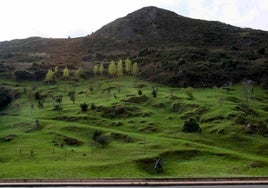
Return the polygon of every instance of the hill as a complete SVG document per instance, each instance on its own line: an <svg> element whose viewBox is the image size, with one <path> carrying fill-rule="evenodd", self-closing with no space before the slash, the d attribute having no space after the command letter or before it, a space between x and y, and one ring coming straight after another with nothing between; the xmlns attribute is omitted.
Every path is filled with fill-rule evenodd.
<svg viewBox="0 0 268 188"><path fill-rule="evenodd" d="M0 85L10 89L9 94L16 93L16 97L4 108L0 112L0 179L47 179L134 178L174 178L217 177L267 177L268 164L267 115L267 92L258 87L254 86L254 92L248 102L244 94L244 88L237 86L232 86L229 92L222 88L211 89L207 88L191 89L175 88L139 80L131 76L126 76L110 79L100 76L91 79L78 81L72 78L68 79L59 79L56 85L33 81L17 82L5 80L0 80ZM195 119L201 129L196 132L186 132L186 121L189 127L189 119ZM154 166L158 157L162 157L164 173L157 173ZM157 96L152 96L152 88L157 88ZM0 96L9 91L3 93L1 87ZM89 91L89 84L93 89ZM138 90L142 90L142 94Z"/></svg>
<svg viewBox="0 0 268 188"><path fill-rule="evenodd" d="M193 19L181 16L173 12L155 7L145 7L127 15L126 17L120 18L104 26L93 34L89 36L89 43L96 41L93 45L96 49L101 50L105 49L109 51L116 49L133 49L149 47L188 47L211 48L211 47L218 48L230 49L231 47L243 50L254 50L263 47L267 47L268 43L267 41L268 37L267 32L241 28L214 21L208 21Z"/></svg>
<svg viewBox="0 0 268 188"><path fill-rule="evenodd" d="M16 75L29 74L19 79L42 79L48 68L58 65L61 69L66 66L71 67L81 67L89 73L93 65L101 62L105 63L114 60L129 58L133 61L138 62L140 67L140 77L152 81L175 86L192 86L199 87L204 86L209 87L216 86L220 86L227 82L232 82L236 83L240 82L244 79L250 79L263 86L268 88L268 49L268 32L264 31L249 29L244 29L218 22L193 19L181 16L173 12L155 7L145 7L120 18L104 26L94 33L85 37L73 39L52 39L32 38L0 43L0 66L2 77L12 77L16 71L23 71Z"/></svg>
<svg viewBox="0 0 268 188"><path fill-rule="evenodd" d="M141 77L149 80L177 86L204 86L222 85L227 82L239 82L244 79L251 79L267 87L268 56L267 54L268 42L268 32L250 29L244 29L218 22L193 19L184 17L170 11L153 7L145 7L116 20L104 26L84 40L84 46L90 50L97 51L101 54L102 60L109 60L109 56L104 53L121 52L123 57L130 54L133 61L139 62L142 67Z"/></svg>

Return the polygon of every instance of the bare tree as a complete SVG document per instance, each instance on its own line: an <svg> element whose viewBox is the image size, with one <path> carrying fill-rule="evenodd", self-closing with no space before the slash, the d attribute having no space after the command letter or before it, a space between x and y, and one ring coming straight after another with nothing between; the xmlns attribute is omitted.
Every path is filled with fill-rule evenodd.
<svg viewBox="0 0 268 188"><path fill-rule="evenodd" d="M242 83L243 91L246 99L248 103L251 98L253 93L253 89L254 81L250 80L244 80Z"/></svg>

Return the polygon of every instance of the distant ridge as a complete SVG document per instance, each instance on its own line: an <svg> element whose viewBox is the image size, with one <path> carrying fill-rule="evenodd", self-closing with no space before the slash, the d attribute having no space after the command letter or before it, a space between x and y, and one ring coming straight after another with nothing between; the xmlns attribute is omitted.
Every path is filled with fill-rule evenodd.
<svg viewBox="0 0 268 188"><path fill-rule="evenodd" d="M130 48L158 46L162 47L165 46L184 46L207 47L220 47L229 48L232 46L242 49L253 49L257 46L268 46L268 32L250 29L245 29L214 21L207 21L189 18L178 15L174 12L151 6L142 8L127 15L126 17L120 18L106 25L91 35L91 37L86 39L88 43L93 43L96 48L100 50L102 49L113 50L112 46L123 49ZM96 41L101 41L101 44L96 44Z"/></svg>

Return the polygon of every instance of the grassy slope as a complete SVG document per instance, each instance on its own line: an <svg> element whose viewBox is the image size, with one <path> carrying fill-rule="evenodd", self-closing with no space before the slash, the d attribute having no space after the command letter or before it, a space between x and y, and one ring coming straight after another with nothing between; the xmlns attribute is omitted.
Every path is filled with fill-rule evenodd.
<svg viewBox="0 0 268 188"><path fill-rule="evenodd" d="M267 138L256 135L247 135L243 133L242 125L235 123L234 118L227 118L233 114L237 114L236 105L246 102L241 87L234 87L235 90L228 93L222 89L193 89L194 99L189 101L182 88L171 88L159 85L158 97L154 99L151 94L152 88L156 84L140 81L131 77L109 80L103 78L75 83L68 81L61 81L58 85L46 85L38 83L28 82L17 84L10 81L0 81L23 92L24 87L29 89L31 85L40 85L34 92L38 91L43 95L50 93L54 95L63 94L63 112L60 113L53 111L53 101L47 96L43 109L39 109L34 99L34 110L31 110L28 94L23 94L21 98L16 100L2 112L0 123L0 178L93 178L114 177L119 178L146 177L210 177L243 176L268 176L268 161L267 156L268 142ZM84 102L98 106L102 105L108 107L120 105L131 111L131 115L112 118L106 117L100 112L90 110L86 113L81 112L79 105ZM267 122L267 111L264 110L267 102L267 94L259 88L254 88L254 100L249 101L248 106L258 112L258 120ZM124 102L127 94L137 94L137 89L132 86L144 84L143 93L149 97L148 101L137 104ZM202 128L202 133L182 133L183 121L194 116L198 119ZM103 148L94 144L91 138L95 130L99 130L108 136L111 143ZM59 143L64 136L81 141L83 144L79 146L66 145L62 148L53 145L53 140ZM154 162L157 156L162 156L164 163L164 174L157 174L153 168ZM100 92L101 88L93 93L88 91L89 85L96 89L98 84L102 89L111 86L118 87L109 94ZM112 138L111 133L119 133L126 136L129 142L119 139ZM68 96L68 92L76 89L76 103L72 103ZM181 108L178 112L171 112L171 105L175 103L181 103ZM35 120L39 119L42 130L35 130ZM10 135L15 135L13 139L8 142L3 139ZM113 98L115 92L119 99ZM21 153L17 150L21 145ZM88 93L77 94L81 91ZM132 108L138 108L132 112ZM122 122L121 126L116 122ZM117 88L120 87L120 94Z"/></svg>

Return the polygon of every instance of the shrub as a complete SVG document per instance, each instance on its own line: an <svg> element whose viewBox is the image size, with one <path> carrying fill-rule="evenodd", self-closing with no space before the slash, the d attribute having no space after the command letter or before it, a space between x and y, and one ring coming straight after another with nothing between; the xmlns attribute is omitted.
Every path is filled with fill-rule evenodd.
<svg viewBox="0 0 268 188"><path fill-rule="evenodd" d="M98 137L97 136L96 142L102 146L105 146L109 144L109 141L107 136L103 135L102 135Z"/></svg>
<svg viewBox="0 0 268 188"><path fill-rule="evenodd" d="M35 99L38 101L40 101L42 98L39 92L35 92Z"/></svg>
<svg viewBox="0 0 268 188"><path fill-rule="evenodd" d="M201 129L199 125L196 121L195 119L191 118L190 120L185 122L183 126L183 130L181 131L186 132L201 132Z"/></svg>
<svg viewBox="0 0 268 188"><path fill-rule="evenodd" d="M75 95L75 90L71 91L68 93L68 96Z"/></svg>
<svg viewBox="0 0 268 188"><path fill-rule="evenodd" d="M135 97L135 96L128 99L124 100L125 102L136 103L143 103L149 100L149 98L145 95L141 95L143 96Z"/></svg>
<svg viewBox="0 0 268 188"><path fill-rule="evenodd" d="M238 51L240 49L236 46L231 46L231 50L236 51Z"/></svg>
<svg viewBox="0 0 268 188"><path fill-rule="evenodd" d="M55 100L59 105L62 101L62 97L63 99L62 95L59 95L58 97L57 95Z"/></svg>
<svg viewBox="0 0 268 188"><path fill-rule="evenodd" d="M107 136L103 135L102 134L100 131L95 131L93 135L93 140L97 143L104 147L105 146L109 144L109 141Z"/></svg>
<svg viewBox="0 0 268 188"><path fill-rule="evenodd" d="M97 138L97 137L101 136L102 133L99 131L95 131L93 135L93 138L92 138L95 142Z"/></svg>
<svg viewBox="0 0 268 188"><path fill-rule="evenodd" d="M11 102L13 97L10 90L4 87L1 87L0 90L0 109L5 106L6 106Z"/></svg>
<svg viewBox="0 0 268 188"><path fill-rule="evenodd" d="M70 96L70 100L74 103L75 103L75 94L71 94Z"/></svg>
<svg viewBox="0 0 268 188"><path fill-rule="evenodd" d="M157 97L157 93L156 89L153 89L152 94L155 99Z"/></svg>
<svg viewBox="0 0 268 188"><path fill-rule="evenodd" d="M69 137L65 136L64 135L63 140L64 144L71 146L79 146L83 144L83 142L74 138Z"/></svg>
<svg viewBox="0 0 268 188"><path fill-rule="evenodd" d="M58 104L54 106L54 110L60 112L63 110L60 104Z"/></svg>
<svg viewBox="0 0 268 188"><path fill-rule="evenodd" d="M185 89L185 92L187 96L191 99L194 99L193 93L193 89L190 87L189 87Z"/></svg>
<svg viewBox="0 0 268 188"><path fill-rule="evenodd" d="M265 55L265 48L261 48L257 50L258 54L263 55Z"/></svg>
<svg viewBox="0 0 268 188"><path fill-rule="evenodd" d="M18 70L20 71L15 71L14 73L16 81L31 80L33 75L32 74L31 72L24 70Z"/></svg>
<svg viewBox="0 0 268 188"><path fill-rule="evenodd" d="M175 103L171 105L171 108L172 112L179 112L181 109L181 104L177 103Z"/></svg>
<svg viewBox="0 0 268 188"><path fill-rule="evenodd" d="M142 96L140 95L142 95L142 90L140 88L138 91L138 95Z"/></svg>
<svg viewBox="0 0 268 188"><path fill-rule="evenodd" d="M44 106L42 101L40 99L38 102L38 106L41 110L43 107Z"/></svg>
<svg viewBox="0 0 268 188"><path fill-rule="evenodd" d="M40 126L40 123L38 119L36 119L35 123L38 130Z"/></svg>
<svg viewBox="0 0 268 188"><path fill-rule="evenodd" d="M90 108L91 110L95 110L96 108L95 104L93 103L92 103Z"/></svg>
<svg viewBox="0 0 268 188"><path fill-rule="evenodd" d="M266 125L264 123L260 123L257 125L258 133L258 134L262 135L266 135L268 133L268 129Z"/></svg>
<svg viewBox="0 0 268 188"><path fill-rule="evenodd" d="M88 104L84 103L80 104L80 107L83 112L86 112L88 109Z"/></svg>

